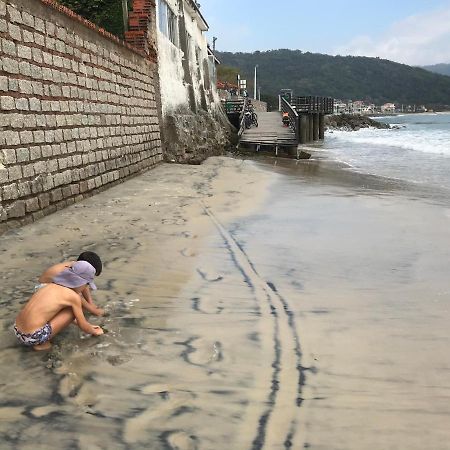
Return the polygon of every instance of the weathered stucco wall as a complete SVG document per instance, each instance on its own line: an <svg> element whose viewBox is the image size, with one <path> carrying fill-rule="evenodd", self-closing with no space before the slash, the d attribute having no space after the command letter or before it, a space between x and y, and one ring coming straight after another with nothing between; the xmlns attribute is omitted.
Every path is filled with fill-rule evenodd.
<svg viewBox="0 0 450 450"><path fill-rule="evenodd" d="M67 9L60 13L57 6L48 0L0 0L0 201L0 231L41 217L152 166L162 160L159 124L155 98L156 67L154 63L91 25L85 26L79 17L71 17Z"/></svg>

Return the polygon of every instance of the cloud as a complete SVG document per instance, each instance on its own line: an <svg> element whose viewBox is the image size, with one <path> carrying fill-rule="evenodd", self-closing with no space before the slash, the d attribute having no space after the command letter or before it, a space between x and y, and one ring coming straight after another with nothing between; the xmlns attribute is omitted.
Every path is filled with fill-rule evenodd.
<svg viewBox="0 0 450 450"><path fill-rule="evenodd" d="M421 65L450 62L450 6L446 8L412 16L395 23L382 35L376 38L368 36L358 36L347 44L335 48L333 53L343 55L366 56L379 57L411 65Z"/></svg>

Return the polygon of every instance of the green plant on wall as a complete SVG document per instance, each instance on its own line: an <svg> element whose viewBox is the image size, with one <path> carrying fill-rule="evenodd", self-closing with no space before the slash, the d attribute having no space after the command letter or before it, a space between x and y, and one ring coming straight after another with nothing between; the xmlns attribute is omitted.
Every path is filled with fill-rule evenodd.
<svg viewBox="0 0 450 450"><path fill-rule="evenodd" d="M66 6L78 14L115 35L120 37L124 37L124 25L122 0L58 0L62 5ZM131 1L127 0L129 9Z"/></svg>

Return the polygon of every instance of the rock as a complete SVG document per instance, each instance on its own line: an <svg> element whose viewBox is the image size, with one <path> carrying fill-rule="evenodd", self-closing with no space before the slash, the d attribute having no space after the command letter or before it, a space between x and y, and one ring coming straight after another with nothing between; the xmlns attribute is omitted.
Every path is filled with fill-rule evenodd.
<svg viewBox="0 0 450 450"><path fill-rule="evenodd" d="M325 123L327 130L331 130L336 129L347 131L357 131L363 128L391 129L391 125L369 118L371 117L360 115L354 115L343 114L339 115L334 115L326 116Z"/></svg>

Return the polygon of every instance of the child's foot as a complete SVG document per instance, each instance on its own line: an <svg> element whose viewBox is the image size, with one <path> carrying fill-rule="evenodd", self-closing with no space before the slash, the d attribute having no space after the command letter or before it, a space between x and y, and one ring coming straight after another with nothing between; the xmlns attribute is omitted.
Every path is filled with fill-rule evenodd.
<svg viewBox="0 0 450 450"><path fill-rule="evenodd" d="M33 346L33 349L36 351L43 351L50 350L52 346L51 342L49 341L45 342L45 343Z"/></svg>

